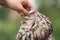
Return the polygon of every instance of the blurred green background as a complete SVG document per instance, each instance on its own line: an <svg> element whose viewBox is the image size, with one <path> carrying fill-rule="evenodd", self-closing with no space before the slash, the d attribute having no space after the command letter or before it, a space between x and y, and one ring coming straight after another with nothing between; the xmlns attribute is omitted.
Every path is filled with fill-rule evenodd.
<svg viewBox="0 0 60 40"><path fill-rule="evenodd" d="M5 7L0 7L0 40L16 40L16 35L18 31L21 24L21 19L19 15L14 11L12 10L11 12L11 9L3 8ZM48 17L49 17L52 23L53 29L53 33L52 33L54 40L60 40L60 0L34 0L35 2L36 10L44 14ZM34 2L33 1L33 3L34 3Z"/></svg>

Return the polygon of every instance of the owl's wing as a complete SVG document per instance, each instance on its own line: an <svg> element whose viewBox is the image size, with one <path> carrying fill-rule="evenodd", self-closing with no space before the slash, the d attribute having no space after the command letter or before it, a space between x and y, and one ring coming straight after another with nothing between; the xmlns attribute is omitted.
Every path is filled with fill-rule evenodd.
<svg viewBox="0 0 60 40"><path fill-rule="evenodd" d="M36 16L35 19L36 17L35 23L37 24L37 28L35 30L37 31L34 31L36 38L42 40L48 40L48 37L52 38L50 37L52 36L50 36L52 32L53 28L52 27L51 20L50 22L49 18L42 14L38 12L36 12L35 15Z"/></svg>

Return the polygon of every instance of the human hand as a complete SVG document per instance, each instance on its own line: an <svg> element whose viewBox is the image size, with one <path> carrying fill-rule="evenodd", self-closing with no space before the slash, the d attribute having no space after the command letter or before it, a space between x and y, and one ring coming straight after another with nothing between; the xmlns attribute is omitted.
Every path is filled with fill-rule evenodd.
<svg viewBox="0 0 60 40"><path fill-rule="evenodd" d="M34 9L32 5L31 6L31 2L30 4L28 0L6 0L5 8L6 7L10 8L18 12L21 16L26 15L29 11Z"/></svg>

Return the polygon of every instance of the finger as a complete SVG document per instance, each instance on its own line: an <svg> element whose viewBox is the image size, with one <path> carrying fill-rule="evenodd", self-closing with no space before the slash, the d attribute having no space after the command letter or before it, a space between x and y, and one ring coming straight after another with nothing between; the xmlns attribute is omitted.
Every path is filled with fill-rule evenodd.
<svg viewBox="0 0 60 40"><path fill-rule="evenodd" d="M22 5L18 5L19 11L17 12L21 12L25 14L24 15L28 13L28 12Z"/></svg>
<svg viewBox="0 0 60 40"><path fill-rule="evenodd" d="M24 13L20 12L19 14L20 16L24 16Z"/></svg>
<svg viewBox="0 0 60 40"><path fill-rule="evenodd" d="M22 3L25 9L29 10L33 10L34 9L31 3L27 0L24 0L26 1L22 1L24 2Z"/></svg>
<svg viewBox="0 0 60 40"><path fill-rule="evenodd" d="M28 5L26 6L32 10L33 9L34 9L32 4L28 1L27 2Z"/></svg>
<svg viewBox="0 0 60 40"><path fill-rule="evenodd" d="M28 8L29 6L30 10L34 10L34 8L31 3L28 3Z"/></svg>

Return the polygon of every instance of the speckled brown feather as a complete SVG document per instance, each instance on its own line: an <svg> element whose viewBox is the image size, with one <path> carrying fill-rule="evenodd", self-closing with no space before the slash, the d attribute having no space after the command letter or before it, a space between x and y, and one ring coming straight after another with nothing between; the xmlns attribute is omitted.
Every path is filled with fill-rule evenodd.
<svg viewBox="0 0 60 40"><path fill-rule="evenodd" d="M20 27L19 31L17 35L17 40L52 40L52 34L51 36L52 31L52 27L51 23L48 18L44 15L38 12L34 12L30 14L28 14L22 17L23 18L22 21L23 21L21 26Z"/></svg>

